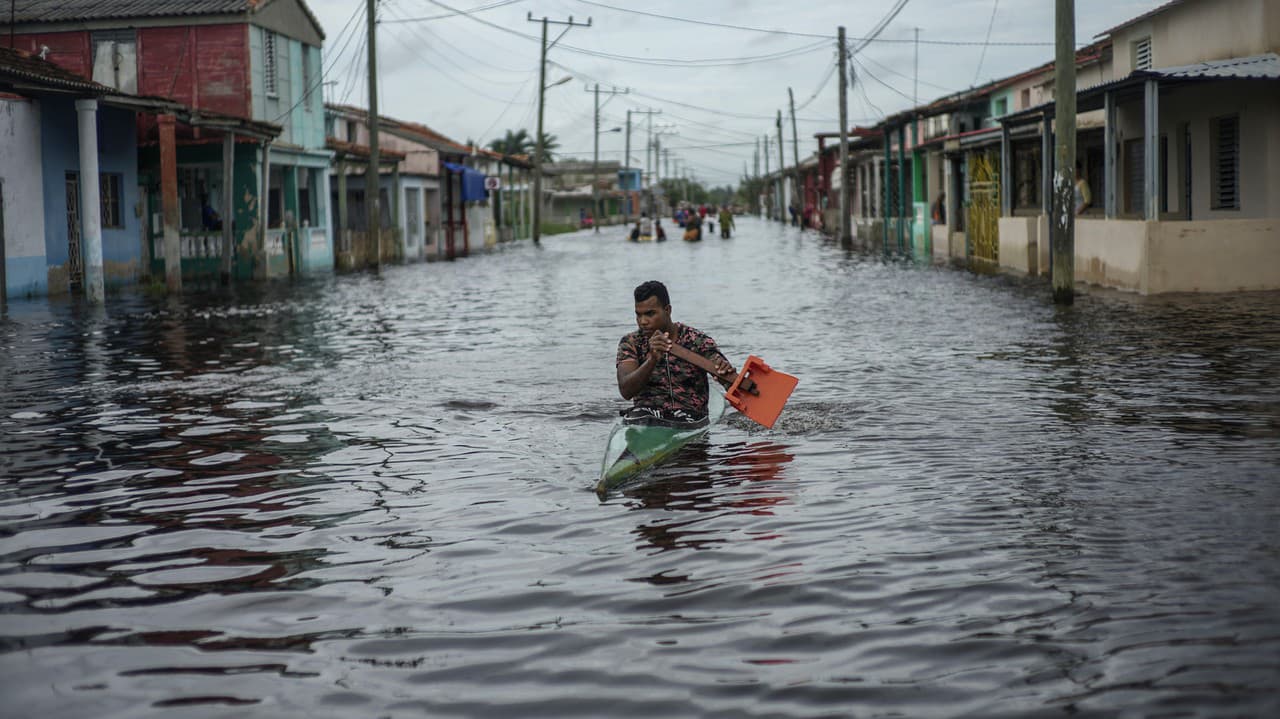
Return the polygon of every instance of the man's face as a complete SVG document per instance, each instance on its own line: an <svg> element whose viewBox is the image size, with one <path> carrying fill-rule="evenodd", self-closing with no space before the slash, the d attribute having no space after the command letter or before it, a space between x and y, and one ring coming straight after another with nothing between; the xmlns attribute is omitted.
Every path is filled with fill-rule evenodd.
<svg viewBox="0 0 1280 719"><path fill-rule="evenodd" d="M670 306L663 307L659 304L659 300L655 295L635 304L637 324L640 330L647 335L664 328L669 324Z"/></svg>

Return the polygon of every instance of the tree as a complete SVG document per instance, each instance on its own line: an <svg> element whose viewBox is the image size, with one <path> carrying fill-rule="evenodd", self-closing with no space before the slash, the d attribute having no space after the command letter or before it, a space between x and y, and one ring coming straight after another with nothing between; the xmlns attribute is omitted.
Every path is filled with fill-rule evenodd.
<svg viewBox="0 0 1280 719"><path fill-rule="evenodd" d="M507 155L532 155L534 143L528 132L524 128L516 131L507 130L502 138L493 139L488 145L488 149Z"/></svg>
<svg viewBox="0 0 1280 719"><path fill-rule="evenodd" d="M558 149L559 143L555 135L544 132L542 138L543 151L541 160L545 163L555 162L554 150Z"/></svg>

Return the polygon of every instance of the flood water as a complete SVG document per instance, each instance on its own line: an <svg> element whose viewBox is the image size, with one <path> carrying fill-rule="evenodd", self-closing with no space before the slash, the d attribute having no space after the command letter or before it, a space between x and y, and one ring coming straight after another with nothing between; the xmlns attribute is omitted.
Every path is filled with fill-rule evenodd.
<svg viewBox="0 0 1280 719"><path fill-rule="evenodd" d="M633 245L611 230L546 238L463 260L168 299L119 294L101 311L62 299L10 303L0 326L0 716L31 717L1104 716L1276 716L1280 709L1280 294L1144 298L1092 290L1067 309L1052 306L1046 283L985 276L841 249L816 235L744 218L734 239ZM778 426L767 431L734 414L642 485L601 501L591 490L619 400L613 370L618 338L635 327L630 288L650 278L669 284L675 318L711 333L738 365L751 353L802 379Z"/></svg>

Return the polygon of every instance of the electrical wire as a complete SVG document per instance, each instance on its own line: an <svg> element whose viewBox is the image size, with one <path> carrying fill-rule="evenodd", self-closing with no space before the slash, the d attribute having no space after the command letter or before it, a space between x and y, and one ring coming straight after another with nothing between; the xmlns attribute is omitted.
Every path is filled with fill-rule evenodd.
<svg viewBox="0 0 1280 719"><path fill-rule="evenodd" d="M383 21L390 24L394 24L414 22L425 22L462 15L468 15L525 1L523 0L500 0L487 5L478 7L467 10L462 10L426 17L406 18L405 16L395 20Z"/></svg>
<svg viewBox="0 0 1280 719"><path fill-rule="evenodd" d="M580 3L619 12L644 16L676 22L777 35L831 38L831 34L824 34L754 27L687 18L640 10L609 5L591 0L575 0ZM957 46L975 46L984 44L1010 46L1053 46L1054 42L1017 42L981 43L976 41L920 40L921 44ZM886 43L911 43L915 40L903 39L877 38L878 32L873 32L863 37L848 37L847 41L865 43L875 42ZM891 13L896 16L897 10Z"/></svg>
<svg viewBox="0 0 1280 719"><path fill-rule="evenodd" d="M972 85L977 85L978 81L985 58L987 48L999 4L999 0L993 0L992 10L985 38Z"/></svg>

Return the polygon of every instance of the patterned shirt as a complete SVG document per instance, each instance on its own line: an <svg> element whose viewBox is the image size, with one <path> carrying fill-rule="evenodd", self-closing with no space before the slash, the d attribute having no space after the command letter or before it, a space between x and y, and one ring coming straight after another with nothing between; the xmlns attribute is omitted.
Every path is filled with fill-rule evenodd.
<svg viewBox="0 0 1280 719"><path fill-rule="evenodd" d="M709 394L707 372L671 354L666 354L656 365L646 384L633 399L634 407L648 407L667 411L681 409L700 417L707 415ZM676 342L695 353L713 360L723 356L712 338L699 330L676 322ZM624 336L619 342L616 364L630 359L642 365L649 351L648 336L638 330Z"/></svg>

